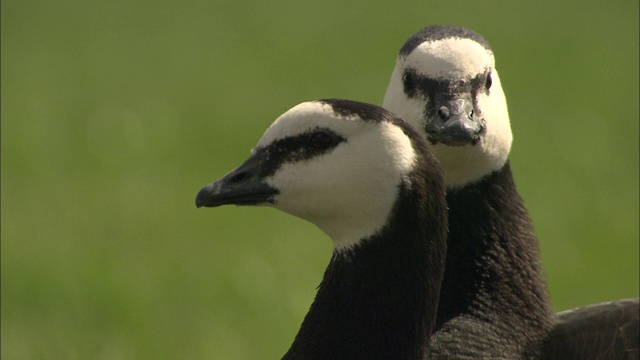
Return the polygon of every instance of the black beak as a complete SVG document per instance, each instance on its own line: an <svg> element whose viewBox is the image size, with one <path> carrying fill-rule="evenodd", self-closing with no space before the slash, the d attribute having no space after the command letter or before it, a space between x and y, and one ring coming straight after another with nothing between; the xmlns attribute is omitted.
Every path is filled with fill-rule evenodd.
<svg viewBox="0 0 640 360"><path fill-rule="evenodd" d="M427 123L426 128L430 141L435 144L441 142L447 145L454 146L460 146L468 144L475 144L480 140L480 136L484 131L485 127L477 115L474 106L470 93L440 96L434 98L435 110L427 113L435 113Z"/></svg>
<svg viewBox="0 0 640 360"><path fill-rule="evenodd" d="M230 204L239 205L257 205L263 203L274 203L273 196L278 194L278 190L271 187L264 181L266 166L264 153L251 156L237 168L218 180L202 188L198 193L195 200L197 207L213 207Z"/></svg>

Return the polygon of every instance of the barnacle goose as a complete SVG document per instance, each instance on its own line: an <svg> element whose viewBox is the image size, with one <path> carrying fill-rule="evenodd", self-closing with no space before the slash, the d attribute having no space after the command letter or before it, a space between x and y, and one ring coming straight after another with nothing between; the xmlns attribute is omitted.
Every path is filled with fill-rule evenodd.
<svg viewBox="0 0 640 360"><path fill-rule="evenodd" d="M535 358L589 359L593 358L614 359L638 351L638 299L601 304L555 315L551 314L549 298L539 258L538 242L532 231L532 224L514 183L508 160L512 138L506 101L495 66L494 55L488 43L479 34L463 28L450 26L431 26L423 29L409 38L401 49L386 92L383 105L422 131L433 154L438 158L444 171L449 209L449 231L448 250L435 330L430 351L433 356L504 359Z"/></svg>
<svg viewBox="0 0 640 360"><path fill-rule="evenodd" d="M283 114L270 126L245 162L219 180L205 187L197 194L196 205L210 207L229 204L271 206L314 223L333 239L334 251L315 298L285 359L423 359L435 320L446 250L447 215L444 180L437 162L432 156L420 134L396 116L377 106L345 100L330 99L301 103Z"/></svg>

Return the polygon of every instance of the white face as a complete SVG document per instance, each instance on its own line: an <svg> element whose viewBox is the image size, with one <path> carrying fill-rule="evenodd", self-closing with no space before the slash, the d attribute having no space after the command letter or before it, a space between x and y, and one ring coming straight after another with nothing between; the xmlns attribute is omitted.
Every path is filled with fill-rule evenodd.
<svg viewBox="0 0 640 360"><path fill-rule="evenodd" d="M278 118L264 134L256 147L266 147L283 138L292 137L319 129L327 129L346 139L326 153L304 160L286 162L271 176L266 179L267 184L280 191L275 197L273 206L286 212L314 223L332 238L336 249L346 248L374 234L386 224L397 196L400 183L413 168L416 156L409 138L398 127L386 122L363 121L357 117L343 117L334 113L331 106L318 102L306 102L293 108Z"/></svg>
<svg viewBox="0 0 640 360"><path fill-rule="evenodd" d="M495 66L493 54L475 41L461 38L450 38L422 43L406 56L400 55L393 72L384 98L383 107L397 114L427 136L425 127L429 119L425 118L425 107L428 100L425 93L410 98L405 92L402 78L407 69L413 70L418 76L431 79L452 81L472 79L479 74L491 73L492 85L488 91L478 91L476 99L477 112L486 120L486 131L477 144L469 144L462 146L449 146L441 143L434 145L428 142L433 153L439 160L444 171L446 184L450 188L460 187L477 181L494 171L500 169L506 162L510 149L512 137L506 101Z"/></svg>

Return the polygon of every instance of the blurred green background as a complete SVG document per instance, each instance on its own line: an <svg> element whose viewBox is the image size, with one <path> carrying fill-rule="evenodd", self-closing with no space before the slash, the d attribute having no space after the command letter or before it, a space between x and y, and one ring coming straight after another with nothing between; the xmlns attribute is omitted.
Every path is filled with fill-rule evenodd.
<svg viewBox="0 0 640 360"><path fill-rule="evenodd" d="M242 162L268 125L283 112L301 101L331 96L381 104L397 52L408 36L428 24L456 24L479 31L492 45L509 102L514 141L511 159L517 183L536 227L555 310L612 299L638 296L638 150L638 1L583 2L579 1L476 2L372 1L347 4L342 1L274 1L270 2L214 1L5 1L1 10L2 241L1 354L3 359L278 359L289 346L313 297L333 248L328 238L311 224L267 208L195 209L195 192Z"/></svg>

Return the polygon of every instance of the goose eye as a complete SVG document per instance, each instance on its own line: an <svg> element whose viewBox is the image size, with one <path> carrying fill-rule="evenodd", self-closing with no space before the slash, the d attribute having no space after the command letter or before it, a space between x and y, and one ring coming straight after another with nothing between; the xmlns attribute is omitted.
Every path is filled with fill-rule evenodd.
<svg viewBox="0 0 640 360"><path fill-rule="evenodd" d="M415 87L415 79L413 73L409 72L405 72L403 75L402 79L404 86L405 92L412 92Z"/></svg>
<svg viewBox="0 0 640 360"><path fill-rule="evenodd" d="M485 87L487 90L490 89L491 85L492 85L492 81L491 74L488 74L486 80Z"/></svg>
<svg viewBox="0 0 640 360"><path fill-rule="evenodd" d="M317 149L326 149L330 147L334 144L333 137L328 133L324 131L316 131L310 135L309 141L311 146Z"/></svg>

